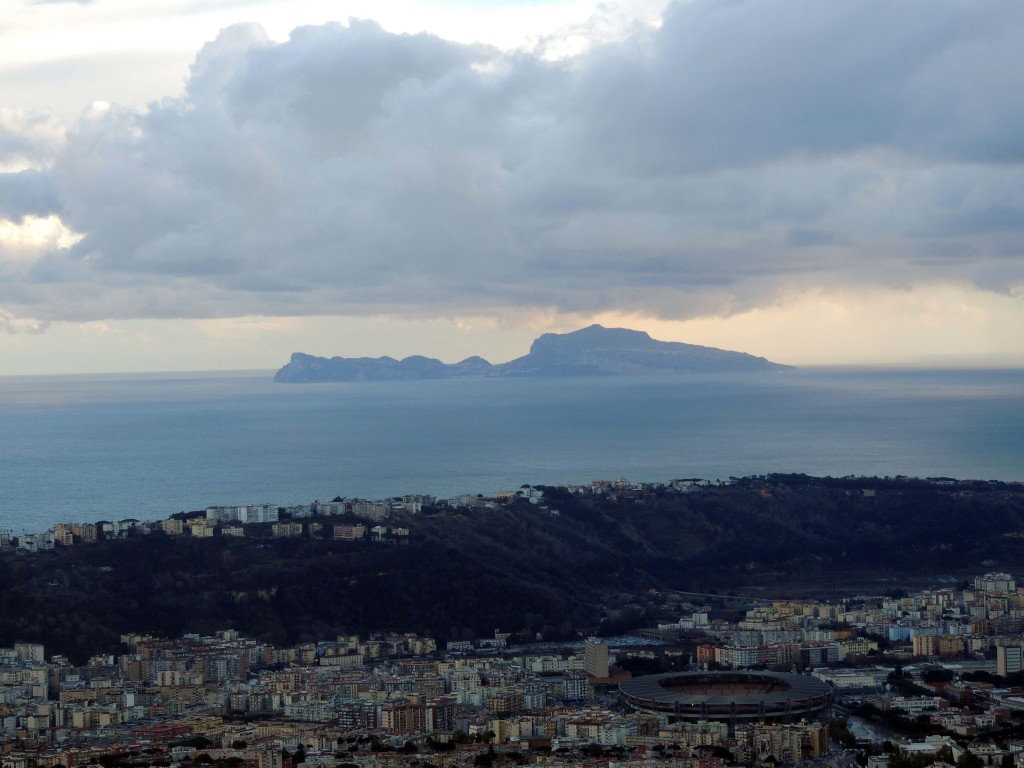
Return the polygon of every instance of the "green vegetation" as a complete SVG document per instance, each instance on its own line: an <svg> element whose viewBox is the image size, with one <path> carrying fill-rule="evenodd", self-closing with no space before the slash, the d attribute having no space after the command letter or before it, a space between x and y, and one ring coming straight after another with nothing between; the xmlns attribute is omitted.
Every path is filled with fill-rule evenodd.
<svg viewBox="0 0 1024 768"><path fill-rule="evenodd" d="M838 718L831 721L828 726L829 739L831 743L839 744L848 749L852 749L856 748L856 738L853 733L848 730L846 718Z"/></svg>

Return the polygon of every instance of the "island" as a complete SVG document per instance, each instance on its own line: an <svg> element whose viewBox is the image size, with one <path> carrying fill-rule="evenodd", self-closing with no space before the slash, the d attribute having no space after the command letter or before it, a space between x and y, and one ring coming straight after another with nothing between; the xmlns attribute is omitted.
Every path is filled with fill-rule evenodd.
<svg viewBox="0 0 1024 768"><path fill-rule="evenodd" d="M416 355L399 360L391 357L328 358L296 353L275 375L275 382L286 383L503 377L537 377L611 375L648 375L694 373L781 371L793 368L751 354L683 343L655 340L645 332L622 328L606 328L597 324L566 334L546 333L534 341L528 354L505 363L493 364L477 355L453 364L447 364L437 359Z"/></svg>

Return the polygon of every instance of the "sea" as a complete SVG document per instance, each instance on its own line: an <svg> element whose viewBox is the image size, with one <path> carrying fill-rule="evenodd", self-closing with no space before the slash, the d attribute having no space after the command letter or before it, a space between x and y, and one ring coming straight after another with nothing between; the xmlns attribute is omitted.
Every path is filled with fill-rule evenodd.
<svg viewBox="0 0 1024 768"><path fill-rule="evenodd" d="M417 493L443 498L518 489L525 484L587 484L599 478L663 483L676 478L721 479L779 472L829 476L907 476L1024 481L1024 370L915 370L812 368L784 372L549 379L481 379L276 385L271 371L164 374L0 377L0 528L18 533L41 531L58 522L157 518L214 505L269 503L288 506L341 496L374 499Z"/></svg>

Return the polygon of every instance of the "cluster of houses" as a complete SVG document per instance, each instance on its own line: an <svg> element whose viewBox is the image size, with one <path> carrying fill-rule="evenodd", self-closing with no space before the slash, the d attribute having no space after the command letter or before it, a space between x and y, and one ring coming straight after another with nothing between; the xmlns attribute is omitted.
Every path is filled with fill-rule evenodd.
<svg viewBox="0 0 1024 768"><path fill-rule="evenodd" d="M304 536L350 540L368 537L378 541L404 542L409 534L408 528L384 526L384 522L404 514L419 514L425 508L465 509L476 508L495 508L513 502L528 502L542 513L558 516L560 510L548 507L541 488L525 485L519 489L499 491L489 494L463 494L444 499L424 494L411 494L385 499L338 498L299 505L283 506L269 503L207 507L204 511L176 514L164 519L142 521L134 518L90 523L58 523L43 532L15 534L11 529L0 529L0 549L15 547L21 551L34 552L97 541L158 533L206 538L220 535L242 537L253 534L250 525L270 526L269 534L275 537ZM658 489L669 489L683 493L711 486L710 481L697 479L674 480L669 483L635 483L621 477L615 480L596 480L588 485L568 485L565 490L577 495L600 495L641 499ZM336 517L357 518L361 524L334 524L327 521ZM258 535L267 535L267 530L260 530Z"/></svg>
<svg viewBox="0 0 1024 768"><path fill-rule="evenodd" d="M258 504L208 507L205 511L175 514L165 519L142 521L133 518L116 521L101 521L93 523L58 523L43 532L16 534L9 529L0 529L0 549L15 548L21 551L34 552L49 550L55 547L90 543L102 539L115 539L157 533L205 538L219 536L243 537L253 534L255 525L262 526L257 535L279 537L305 536L341 540L355 540L369 537L377 541L406 542L410 530L401 526L385 526L385 522L403 514L419 514L426 507L441 505L448 508L498 506L520 498L538 506L543 498L543 491L527 486L517 491L500 491L488 497L480 495L465 495L443 500L425 494L414 494L378 500L336 498L329 501L315 501L309 504L280 507L274 504ZM330 522L339 517L359 520L356 524Z"/></svg>
<svg viewBox="0 0 1024 768"><path fill-rule="evenodd" d="M1008 573L990 573L977 577L969 588L949 587L927 590L904 597L867 597L836 603L775 601L750 608L739 622L711 621L707 611L698 611L673 623L659 625L660 631L699 630L707 639L696 647L696 660L699 666L792 668L808 668L833 665L855 657L874 655L884 649L904 656L937 659L961 659L989 656L996 659L1001 676L1024 670L1024 592Z"/></svg>
<svg viewBox="0 0 1024 768"><path fill-rule="evenodd" d="M177 514L165 519L146 521L131 519L90 523L58 523L43 532L14 535L12 531L0 529L0 548L15 547L22 551L34 552L52 549L56 546L71 546L90 543L102 539L114 539L151 534L184 535L200 538L223 536L243 537L257 530L251 526L260 526L259 535L278 537L306 536L350 540L370 537L378 541L406 541L409 534L408 529L400 526L384 526L385 521L401 512L419 513L423 507L437 503L433 496L411 495L388 500L341 499L289 507L266 504L209 507L203 512ZM360 522L355 524L330 522L333 517L357 518Z"/></svg>

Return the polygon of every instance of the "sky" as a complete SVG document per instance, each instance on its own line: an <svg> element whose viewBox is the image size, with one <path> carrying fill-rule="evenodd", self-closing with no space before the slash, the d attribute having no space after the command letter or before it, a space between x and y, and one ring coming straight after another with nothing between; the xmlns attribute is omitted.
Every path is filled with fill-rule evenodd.
<svg viewBox="0 0 1024 768"><path fill-rule="evenodd" d="M794 365L1024 366L1024 5L1014 0L855 0L834 4L814 0L476 0L9 0L0 19L0 375L277 368L295 351L331 356L427 354L451 363L476 353L498 363L526 353L535 336L599 323L645 330L656 338L736 349Z"/></svg>

